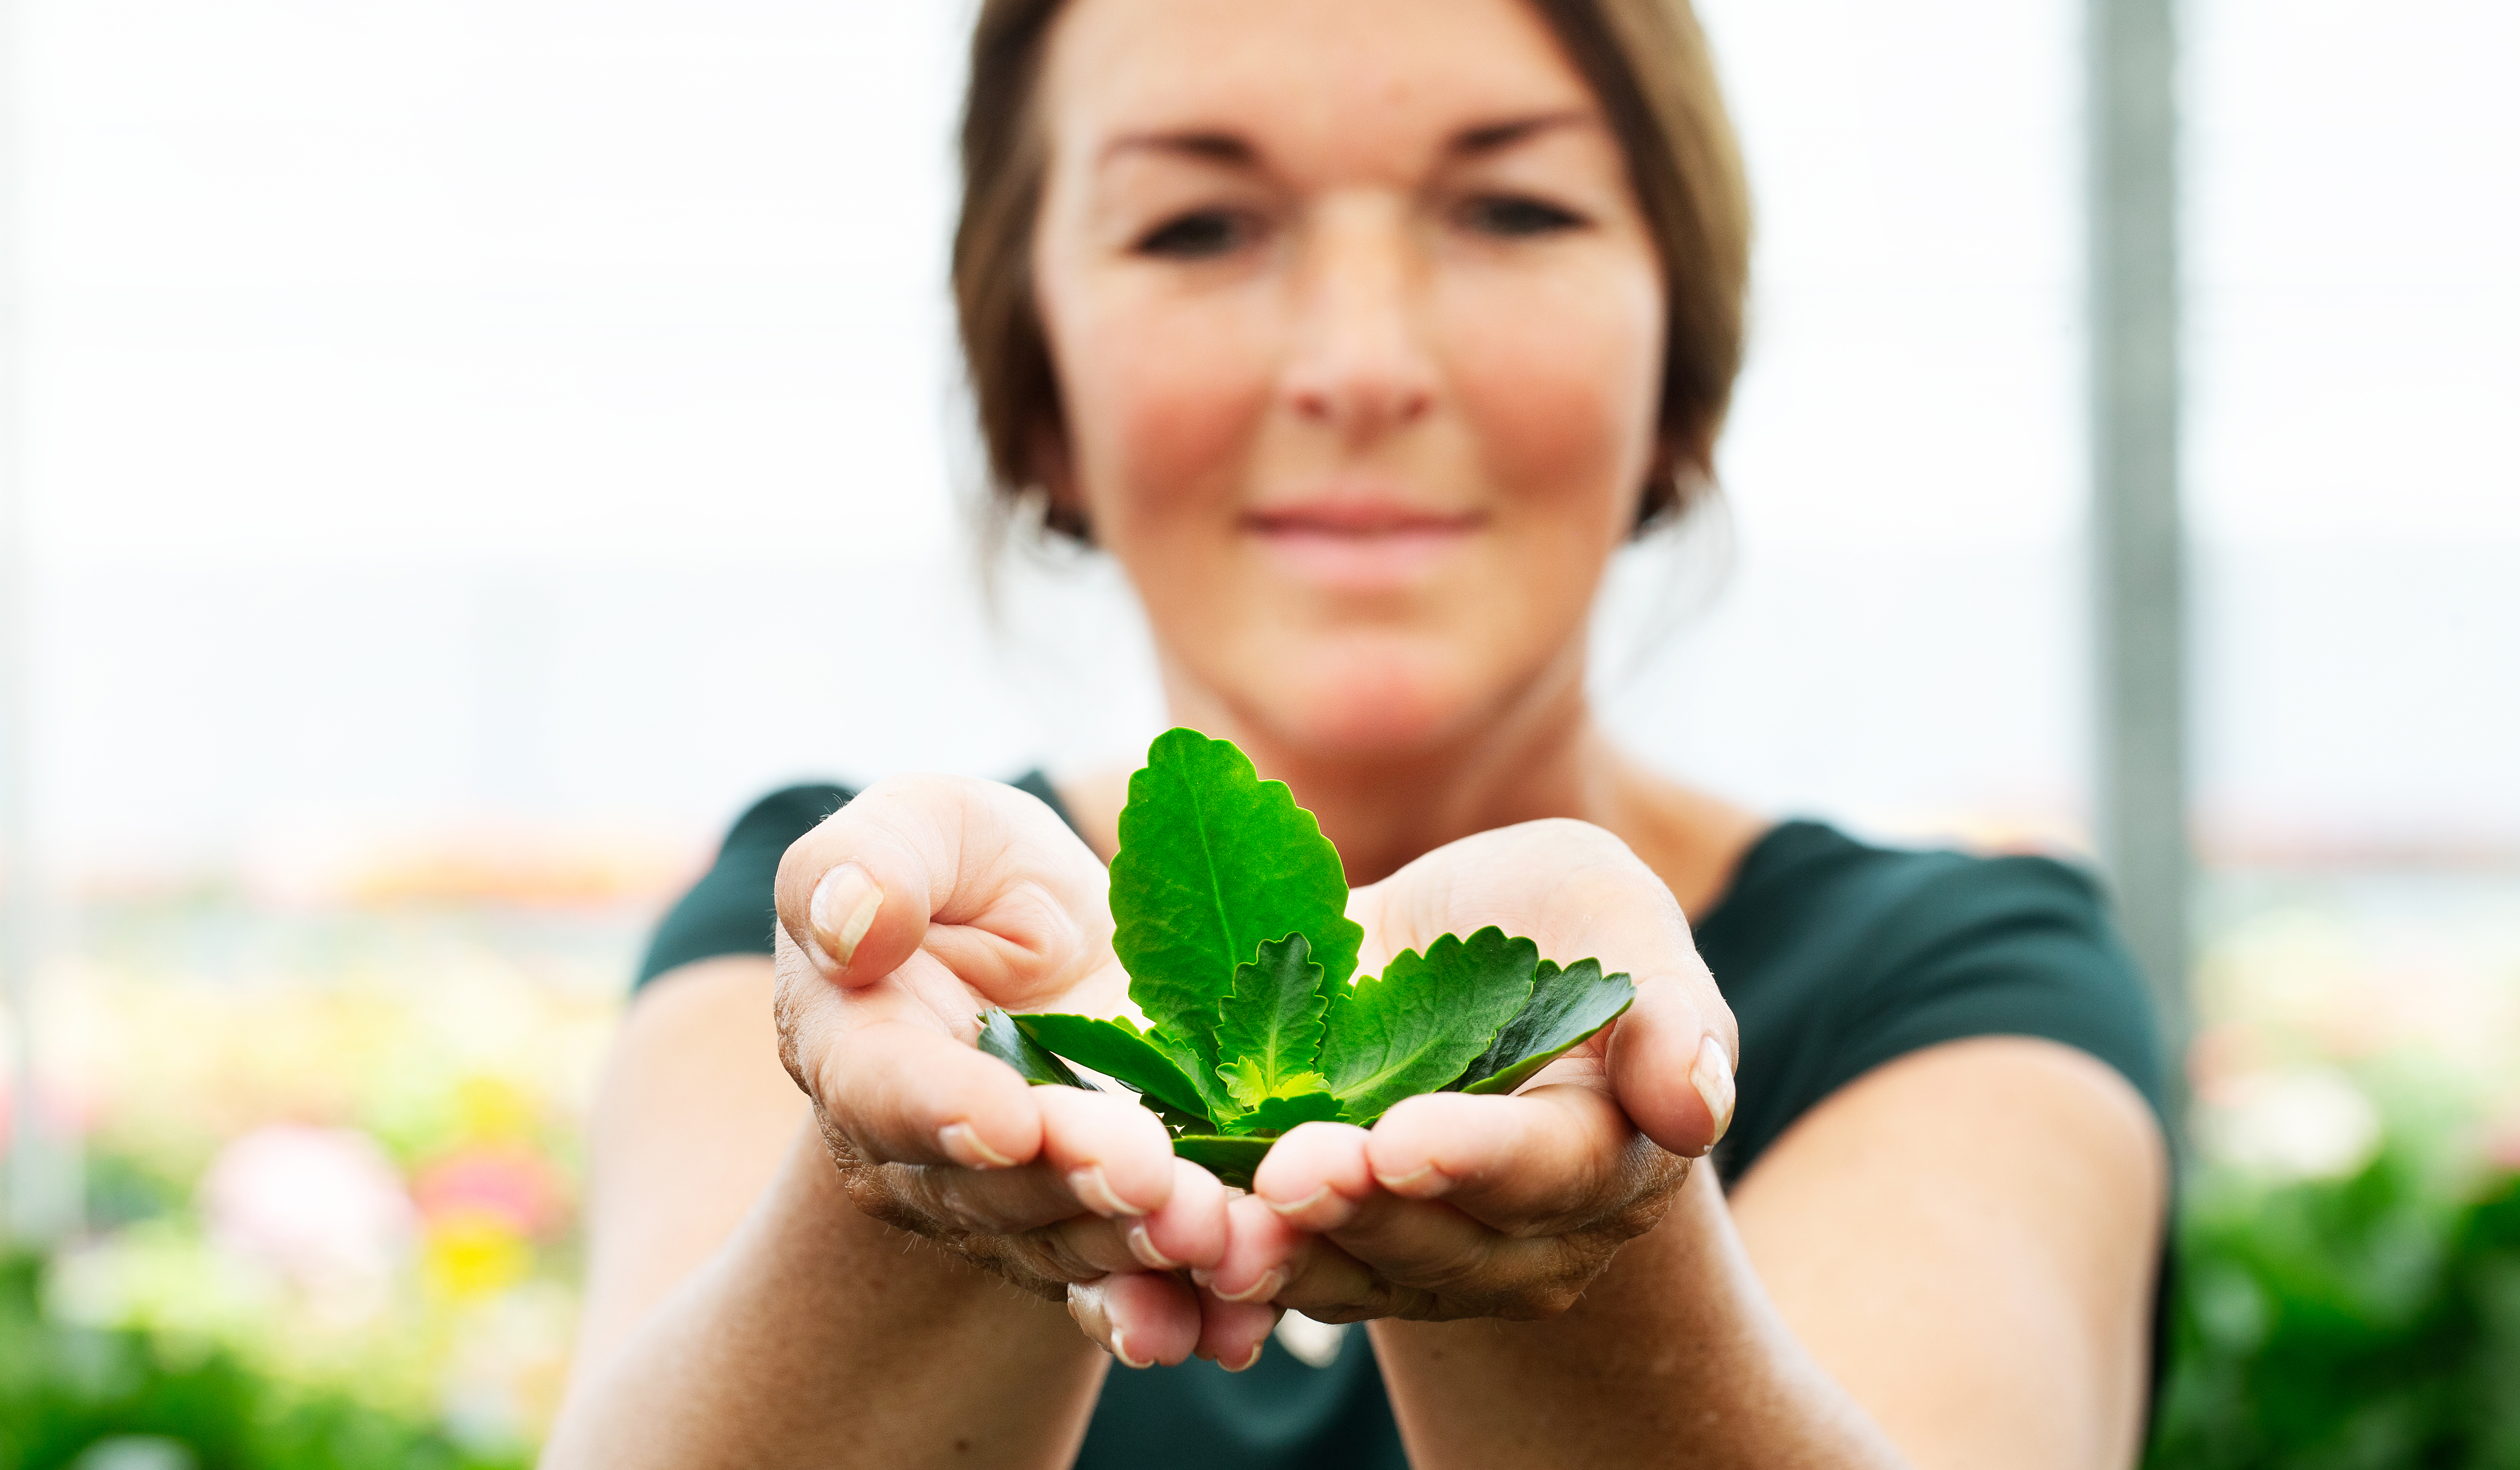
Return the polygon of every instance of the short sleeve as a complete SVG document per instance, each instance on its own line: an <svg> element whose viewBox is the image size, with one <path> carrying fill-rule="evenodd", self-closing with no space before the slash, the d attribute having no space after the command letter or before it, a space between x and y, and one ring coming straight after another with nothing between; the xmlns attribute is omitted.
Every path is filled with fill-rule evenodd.
<svg viewBox="0 0 2520 1470"><path fill-rule="evenodd" d="M2121 1073L2159 1114L2164 1106L2161 1051L2153 1009L2133 958L2116 934L2101 896L2088 876L2060 863L2039 858L1958 860L1936 872L1882 917L1869 946L1873 960L1850 1002L1822 1095L1889 1060L1941 1043L1984 1036L2024 1036L2048 1040L2085 1051Z"/></svg>
<svg viewBox="0 0 2520 1470"><path fill-rule="evenodd" d="M777 918L774 888L778 866L790 844L853 798L853 790L830 783L789 786L761 799L737 820L709 870L672 907L656 930L635 982L640 987L682 965L729 955L772 955Z"/></svg>
<svg viewBox="0 0 2520 1470"><path fill-rule="evenodd" d="M1902 1055L1946 1042L1995 1035L2035 1036L2083 1050L2123 1074L2159 1114L2165 1110L2161 1050L2149 997L2092 880L2068 865L2042 858L1992 858L1871 847L1815 822L1782 823L1752 848L1725 900L1696 927L1697 946L1735 1013L1741 1036L1736 1114L1717 1157L1728 1178L1744 1171L1804 1113L1858 1077Z"/></svg>

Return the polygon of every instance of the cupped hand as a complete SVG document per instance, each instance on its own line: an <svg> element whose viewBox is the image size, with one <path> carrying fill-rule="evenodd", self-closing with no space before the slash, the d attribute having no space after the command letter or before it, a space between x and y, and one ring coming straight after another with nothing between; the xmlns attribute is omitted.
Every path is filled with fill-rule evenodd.
<svg viewBox="0 0 2520 1470"><path fill-rule="evenodd" d="M1400 1101L1372 1128L1307 1123L1277 1142L1257 1172L1252 1194L1230 1201L1231 1235L1223 1262L1194 1275L1221 1300L1273 1303L1326 1321L1547 1317L1568 1307L1625 1244L1660 1222L1689 1171L1730 1125L1737 1030L1666 886L1615 836L1586 824L1553 820L1500 829L1440 848L1352 897L1349 913L1367 928L1368 961L1492 923L1537 940L1542 955L1564 961L1590 957L1635 977L1636 1002L1612 1028L1543 1070L1512 1096L1432 1093Z"/></svg>
<svg viewBox="0 0 2520 1470"><path fill-rule="evenodd" d="M1088 1334L1134 1367L1202 1356L1238 1368L1254 1361L1278 1313L1264 1304L1230 1304L1196 1290L1182 1273L1221 1264L1228 1237L1228 1192L1207 1171L1173 1156L1164 1127L1127 1093L1028 1086L1012 1068L972 1047L984 1007L1111 1014L1126 1008L1126 978L1111 951L1104 869L1045 804L1009 786L955 778L914 777L876 783L790 847L777 876L776 1008L783 1061L806 1095L850 1198L870 1216L919 1234L1038 1295L1064 1303Z"/></svg>

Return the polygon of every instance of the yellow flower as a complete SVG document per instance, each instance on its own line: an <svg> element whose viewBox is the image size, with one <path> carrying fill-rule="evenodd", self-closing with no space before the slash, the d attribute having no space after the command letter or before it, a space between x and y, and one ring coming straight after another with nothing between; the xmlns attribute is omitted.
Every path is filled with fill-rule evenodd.
<svg viewBox="0 0 2520 1470"><path fill-rule="evenodd" d="M424 1270L432 1290L456 1301L472 1301L495 1295L524 1279L532 1269L533 1251L529 1242L499 1213L480 1209L459 1209L428 1222Z"/></svg>

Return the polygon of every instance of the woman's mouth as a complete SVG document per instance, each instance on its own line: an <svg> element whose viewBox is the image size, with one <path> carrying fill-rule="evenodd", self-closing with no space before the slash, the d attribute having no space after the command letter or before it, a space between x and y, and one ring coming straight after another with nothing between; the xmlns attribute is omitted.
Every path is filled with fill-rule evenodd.
<svg viewBox="0 0 2520 1470"><path fill-rule="evenodd" d="M1343 590L1369 591L1399 587L1419 581L1436 571L1444 557L1462 547L1488 523L1486 512L1446 512L1395 504L1342 501L1261 509L1244 514L1243 525L1281 565L1300 578Z"/></svg>

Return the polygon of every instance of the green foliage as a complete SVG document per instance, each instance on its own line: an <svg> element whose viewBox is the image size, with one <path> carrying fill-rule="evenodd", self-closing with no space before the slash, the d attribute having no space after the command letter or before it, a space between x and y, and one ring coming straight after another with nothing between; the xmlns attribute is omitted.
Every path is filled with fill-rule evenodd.
<svg viewBox="0 0 2520 1470"><path fill-rule="evenodd" d="M1117 1079L1168 1109L1187 1114L1204 1115L1224 1096L1222 1082L1211 1080L1204 1089L1198 1086L1195 1059L1167 1049L1162 1040L1146 1035L1126 1018L1100 1019L1066 1014L1028 1014L1012 1017L1012 1023L1038 1047ZM1060 1081L1026 1073L1032 1081ZM1082 1086L1069 1074L1067 1085Z"/></svg>
<svg viewBox="0 0 2520 1470"><path fill-rule="evenodd" d="M1492 925L1463 940L1450 934L1437 939L1422 956L1404 950L1379 976L1360 982L1337 1005L1321 1063L1355 1121L1368 1121L1404 1096L1444 1089L1486 1053L1505 1026L1529 1002L1539 956L1533 941L1508 937Z"/></svg>
<svg viewBox="0 0 2520 1470"><path fill-rule="evenodd" d="M1238 1105L1256 1110L1268 1099L1328 1091L1328 1083L1312 1069L1322 1046L1325 1016L1329 1004L1325 966L1308 962L1309 942L1302 933L1259 944L1255 960L1237 967L1233 994L1222 1003L1215 1042L1222 1061L1218 1069Z"/></svg>
<svg viewBox="0 0 2520 1470"><path fill-rule="evenodd" d="M1027 1031L1022 1030L1007 1012L993 1008L982 1012L980 1030L974 1045L981 1050L1012 1066L1029 1084L1085 1086L1059 1058L1045 1049Z"/></svg>
<svg viewBox="0 0 2520 1470"><path fill-rule="evenodd" d="M413 1467L417 1470L520 1470L531 1461L527 1454L487 1455L469 1449L432 1426L414 1423L335 1394L308 1394L262 1378L228 1352L141 1332L66 1326L46 1319L38 1308L41 1261L30 1255L0 1256L0 1470L55 1470L71 1465L100 1442L127 1437L161 1440L198 1470L331 1470L346 1466Z"/></svg>
<svg viewBox="0 0 2520 1470"><path fill-rule="evenodd" d="M1603 976L1598 959L1589 958L1562 968L1553 961L1539 960L1530 1002L1504 1026L1494 1042L1454 1086L1470 1093L1510 1092L1529 1077L1587 1039L1626 1010L1633 1000L1633 985L1620 975Z"/></svg>
<svg viewBox="0 0 2520 1470"><path fill-rule="evenodd" d="M2502 1175L2479 1186L2402 1137L2350 1179L2268 1184L2224 1172L2196 1179L2184 1205L2170 1363L2149 1465L2154 1470L2281 1467L2285 1470L2507 1470L2520 1465L2520 1176Z"/></svg>
<svg viewBox="0 0 2520 1470"><path fill-rule="evenodd" d="M1218 1013L1239 966L1251 960L1262 943L1302 933L1331 984L1344 984L1355 970L1363 930L1344 915L1347 887L1338 854L1282 781L1263 781L1237 746L1178 728L1154 740L1147 766L1133 776L1118 831L1120 847L1109 869L1115 951L1131 977L1130 996L1153 1022L1185 1041L1212 1067Z"/></svg>
<svg viewBox="0 0 2520 1470"><path fill-rule="evenodd" d="M1129 994L1153 1024L1144 1033L1128 1019L985 1011L978 1045L1036 1084L1082 1085L1059 1057L1116 1079L1153 1107L1175 1136L1175 1151L1244 1186L1274 1138L1307 1121L1371 1124L1401 1097L1437 1091L1508 1091L1616 1018L1633 999L1633 982L1588 958L1568 968L1541 960L1535 945L1492 926L1397 955L1379 976L1353 982L1363 930L1345 917L1347 890L1338 853L1281 781L1263 781L1233 743L1178 729L1159 736L1131 784L1110 883L1116 952L1131 977Z"/></svg>

